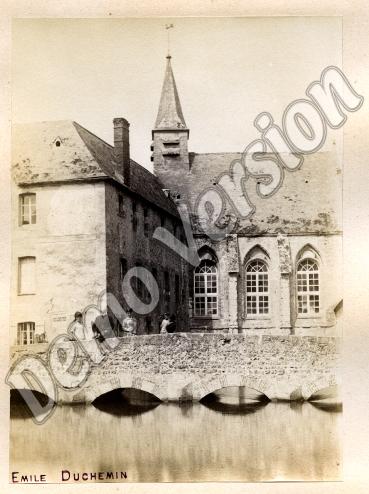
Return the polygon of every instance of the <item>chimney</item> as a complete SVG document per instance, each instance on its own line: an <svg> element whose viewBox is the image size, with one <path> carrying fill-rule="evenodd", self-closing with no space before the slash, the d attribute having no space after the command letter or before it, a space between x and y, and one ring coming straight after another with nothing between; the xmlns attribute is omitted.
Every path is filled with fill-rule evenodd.
<svg viewBox="0 0 369 494"><path fill-rule="evenodd" d="M114 124L114 147L115 159L118 165L118 172L122 174L124 179L124 183L129 186L130 182L130 161L129 138L129 124L127 120L123 118L114 118L113 122Z"/></svg>

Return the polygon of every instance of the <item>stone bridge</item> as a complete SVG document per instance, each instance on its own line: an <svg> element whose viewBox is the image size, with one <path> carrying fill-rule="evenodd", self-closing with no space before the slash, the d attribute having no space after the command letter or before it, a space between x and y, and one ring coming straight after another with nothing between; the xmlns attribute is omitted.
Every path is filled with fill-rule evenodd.
<svg viewBox="0 0 369 494"><path fill-rule="evenodd" d="M214 391L230 386L245 386L262 393L272 400L294 400L307 399L318 390L337 385L337 371L339 360L339 339L331 337L293 336L248 336L240 334L210 334L177 333L165 335L147 335L119 338L119 347L109 352L99 364L93 364L87 356L83 358L90 363L90 373L82 386L72 389L58 387L58 401L62 403L91 403L98 397L113 390L121 388L132 388L145 391L164 401L198 401ZM69 342L54 343L67 352L72 350L73 343ZM85 347L90 353L97 349L96 341L84 342ZM45 350L39 350L39 355L50 366L50 357ZM15 359L24 352L14 349L13 355Z"/></svg>

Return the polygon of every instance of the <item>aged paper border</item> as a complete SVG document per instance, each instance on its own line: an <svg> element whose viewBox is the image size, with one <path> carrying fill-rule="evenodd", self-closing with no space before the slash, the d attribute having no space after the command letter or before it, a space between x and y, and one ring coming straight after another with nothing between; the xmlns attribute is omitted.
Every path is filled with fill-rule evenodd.
<svg viewBox="0 0 369 494"><path fill-rule="evenodd" d="M281 493L367 493L369 485L369 422L368 418L369 400L369 326L368 321L369 275L369 154L367 149L369 122L369 8L365 0L356 0L335 2L324 0L256 0L250 1L200 0L165 0L157 1L143 0L137 3L123 0L65 0L58 2L39 0L2 0L1 5L0 32L0 74L1 79L0 104L0 159L1 163L0 196L0 236L1 240L0 271L0 318L2 331L0 362L1 375L0 414L1 423L0 440L0 482L1 492L45 492L62 493L96 492L159 493L165 492L218 493L224 492ZM343 16L343 69L358 92L366 97L361 111L351 115L344 127L345 138L344 155L344 288L344 417L343 443L344 449L344 482L297 483L293 482L250 484L233 483L189 484L129 484L9 485L8 480L8 390L4 383L4 377L8 368L9 268L10 264L9 211L10 115L10 33L12 17L101 17L250 16L270 16L274 15Z"/></svg>

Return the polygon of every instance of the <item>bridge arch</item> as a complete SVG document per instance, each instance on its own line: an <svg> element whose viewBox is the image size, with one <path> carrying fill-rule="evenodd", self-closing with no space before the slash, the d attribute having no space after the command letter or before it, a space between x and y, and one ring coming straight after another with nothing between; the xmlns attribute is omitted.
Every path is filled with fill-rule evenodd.
<svg viewBox="0 0 369 494"><path fill-rule="evenodd" d="M116 377L105 382L101 382L92 384L85 390L85 398L87 402L91 403L99 397L112 391L120 389L134 389L146 392L152 395L156 398L164 402L166 398L165 390L154 380L143 378L143 377L131 374L125 374Z"/></svg>
<svg viewBox="0 0 369 494"><path fill-rule="evenodd" d="M267 384L263 380L249 376L230 374L224 374L212 379L200 379L194 383L191 383L193 394L193 399L199 401L206 397L207 395L228 387L246 387L256 391L266 396L266 398L271 399Z"/></svg>

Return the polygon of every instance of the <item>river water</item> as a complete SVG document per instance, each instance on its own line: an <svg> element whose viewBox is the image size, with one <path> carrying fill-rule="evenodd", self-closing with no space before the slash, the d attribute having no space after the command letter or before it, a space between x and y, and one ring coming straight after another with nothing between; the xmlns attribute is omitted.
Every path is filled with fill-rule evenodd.
<svg viewBox="0 0 369 494"><path fill-rule="evenodd" d="M196 403L188 405L168 404L161 403L150 409L119 407L98 409L93 406L58 406L50 419L44 425L36 425L16 404L12 405L10 436L10 471L32 474L47 474L47 482L61 482L61 470L67 470L71 473L121 471L126 472L127 478L119 482L257 481L278 480L339 480L341 471L340 440L339 436L341 413L332 411L330 407L320 408L309 403L298 404L269 402L255 407L234 407Z"/></svg>

